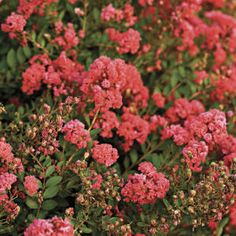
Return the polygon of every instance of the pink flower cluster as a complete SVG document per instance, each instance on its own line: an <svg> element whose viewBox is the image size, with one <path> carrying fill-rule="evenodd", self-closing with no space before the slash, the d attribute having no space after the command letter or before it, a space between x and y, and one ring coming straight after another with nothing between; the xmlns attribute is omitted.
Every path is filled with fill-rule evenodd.
<svg viewBox="0 0 236 236"><path fill-rule="evenodd" d="M91 138L88 130L85 129L85 125L78 120L76 119L74 120L72 120L65 124L63 128L62 127L62 132L65 133L64 138L67 141L71 143L76 145L78 149L86 148L87 147L87 143L91 141Z"/></svg>
<svg viewBox="0 0 236 236"><path fill-rule="evenodd" d="M13 12L12 12L10 16L8 16L5 22L6 23L1 24L1 28L3 32L8 32L11 39L16 37L16 33L22 33L24 30L25 24L26 26L26 21L22 15L17 14Z"/></svg>
<svg viewBox="0 0 236 236"><path fill-rule="evenodd" d="M73 226L71 224L68 220L69 219L63 219L55 216L55 217L45 220L47 219L35 219L32 224L30 224L28 228L25 230L24 235L25 236L36 236L34 235L43 236L73 236L74 234Z"/></svg>
<svg viewBox="0 0 236 236"><path fill-rule="evenodd" d="M179 101L174 103L173 107L169 108L166 113L167 118L169 118L169 125L161 131L163 141L164 140L172 137L174 142L178 145L186 145L183 150L183 155L185 158L187 165L194 171L198 172L202 170L201 163L204 163L209 152L216 150L220 151L224 155L231 155L224 158L226 162L232 161L231 156L232 153L235 153L236 149L236 139L232 136L228 134L226 124L226 118L224 113L216 109L213 109L207 112L200 112L204 110L202 105L193 101L191 102L181 100L181 107ZM175 125L170 123L180 121L180 117L183 122L184 120L183 127L179 124ZM194 105L193 104L197 105L196 109L187 110L189 106Z"/></svg>
<svg viewBox="0 0 236 236"><path fill-rule="evenodd" d="M70 49L78 45L79 43L79 38L78 38L74 29L74 27L72 23L68 23L67 26L68 27L64 26L62 22L57 22L56 25L56 33L58 36L54 39L52 41L53 44L56 44L63 48L65 51ZM60 34L64 33L63 34L63 35Z"/></svg>
<svg viewBox="0 0 236 236"><path fill-rule="evenodd" d="M200 48L211 54L214 59L212 65L213 73L208 75L208 72L201 69L201 73L197 72L197 83L201 82L203 78L209 77L211 83L216 89L212 91L211 95L213 100L217 99L218 100L223 101L225 97L235 94L236 85L235 72L235 59L231 60L230 57L233 57L236 50L236 21L234 17L223 13L223 12L214 10L204 12L205 20L200 19L198 15L201 11L202 7L205 2L209 2L217 7L225 5L223 0L218 1L206 0L207 1L183 2L177 6L175 10L172 13L172 20L176 23L174 32L175 36L182 39L182 44L177 48L181 51L188 50L191 55L196 55ZM202 39L199 45L195 42L201 37ZM218 75L216 77L214 72Z"/></svg>
<svg viewBox="0 0 236 236"><path fill-rule="evenodd" d="M0 162L1 166L0 167L0 174L10 171L10 170L14 172L15 173L22 172L23 170L23 166L21 161L19 158L15 158L12 152L12 148L10 144L6 143L4 138L3 138L1 139L0 140Z"/></svg>
<svg viewBox="0 0 236 236"><path fill-rule="evenodd" d="M149 5L147 6L152 6L153 2L153 0L138 0L138 3L143 7Z"/></svg>
<svg viewBox="0 0 236 236"><path fill-rule="evenodd" d="M159 93L154 93L152 96L152 98L155 104L158 108L163 108L165 105L165 97L161 96L163 95Z"/></svg>
<svg viewBox="0 0 236 236"><path fill-rule="evenodd" d="M145 204L151 204L155 203L160 197L161 199L165 197L166 193L169 189L170 184L168 179L165 178L164 174L160 173L157 172L155 167L149 162L144 162L140 164L138 170L142 173L140 174L135 173L137 174L130 175L128 176L128 180L126 184L122 189L121 193L126 198L124 199L127 203L131 201L142 205Z"/></svg>
<svg viewBox="0 0 236 236"><path fill-rule="evenodd" d="M141 37L139 32L131 28L128 29L128 31L122 33L113 28L109 28L105 31L108 35L110 40L117 43L118 45L117 49L118 53L122 54L129 53L134 54L139 50L140 46Z"/></svg>
<svg viewBox="0 0 236 236"><path fill-rule="evenodd" d="M119 59L111 60L109 57L101 56L92 63L89 70L82 83L81 90L85 96L85 99L91 102L93 101L95 105L95 111L99 110L104 113L110 109L119 109L123 104L122 98L126 95L127 91L133 95L131 103L136 103L136 107L143 107L147 105L148 94L148 90L144 86L139 73L135 67L131 65L127 65L123 60ZM129 101L127 98L127 102Z"/></svg>
<svg viewBox="0 0 236 236"><path fill-rule="evenodd" d="M39 186L38 185L38 180L34 177L36 176L26 176L24 182L24 186L25 190L29 193L28 194L32 196L36 194L38 190Z"/></svg>
<svg viewBox="0 0 236 236"><path fill-rule="evenodd" d="M17 181L17 176L12 173L18 173L23 171L23 166L21 161L19 158L15 158L12 152L12 148L10 144L6 143L4 138L1 138L0 141L0 209L1 207L6 214L7 212L7 219L15 219L15 218L18 214L20 209L18 205L14 203L10 197L9 195L8 197L7 191L11 190L12 185Z"/></svg>
<svg viewBox="0 0 236 236"><path fill-rule="evenodd" d="M55 2L55 3L59 1L57 0L20 0L17 8L17 12L18 12L23 15L25 19L27 19L33 14L38 14L42 16L44 15L45 7Z"/></svg>
<svg viewBox="0 0 236 236"><path fill-rule="evenodd" d="M123 20L125 20L127 26L131 26L135 24L137 20L137 18L138 17L134 16L134 8L128 3L126 3L123 9L115 9L112 4L107 5L107 6L102 9L101 16L102 20L109 22L109 21L113 20L119 23Z"/></svg>
<svg viewBox="0 0 236 236"><path fill-rule="evenodd" d="M64 94L71 94L77 87L81 82L81 77L80 77L83 67L78 63L71 60L66 56L65 52L62 52L56 60L52 61L49 59L47 55L37 55L31 58L30 65L23 74L22 91L27 94L30 95L37 91L41 88L42 84L46 84L48 87L53 89L55 97Z"/></svg>
<svg viewBox="0 0 236 236"><path fill-rule="evenodd" d="M202 170L201 163L203 163L206 161L206 157L208 153L208 148L207 144L203 141L198 141L192 140L194 141L190 141L187 146L184 147L183 151L183 155L188 166L188 167L196 172L198 172Z"/></svg>
<svg viewBox="0 0 236 236"><path fill-rule="evenodd" d="M6 173L0 175L0 194L1 194L7 190L10 190L11 189L11 185L15 183L17 179L16 175L9 173L6 172Z"/></svg>
<svg viewBox="0 0 236 236"><path fill-rule="evenodd" d="M111 111L107 111L102 114L102 115L96 122L94 126L96 128L101 128L100 136L108 138L112 138L113 134L112 132L113 130L118 128L119 126L119 122L115 113Z"/></svg>
<svg viewBox="0 0 236 236"><path fill-rule="evenodd" d="M117 160L119 158L117 149L113 148L112 145L108 144L95 144L95 145L92 150L92 156L98 163L103 164L107 167L108 167L115 163Z"/></svg>
<svg viewBox="0 0 236 236"><path fill-rule="evenodd" d="M186 99L184 98L180 98L175 100L173 105L167 110L165 115L168 120L172 123L175 123L181 120L182 119L186 119L192 117L190 116L195 116L205 111L205 109L202 103L196 100L194 100L190 102Z"/></svg>
<svg viewBox="0 0 236 236"><path fill-rule="evenodd" d="M133 114L128 111L124 111L126 112L121 116L121 123L118 129L117 134L120 136L124 138L123 148L127 152L136 140L139 144L143 144L146 140L149 133L149 125L147 121L143 119L139 116Z"/></svg>

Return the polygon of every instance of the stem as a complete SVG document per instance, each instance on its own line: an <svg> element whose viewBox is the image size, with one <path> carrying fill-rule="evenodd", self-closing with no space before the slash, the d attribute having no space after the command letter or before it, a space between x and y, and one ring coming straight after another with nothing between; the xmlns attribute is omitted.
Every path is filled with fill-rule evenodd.
<svg viewBox="0 0 236 236"><path fill-rule="evenodd" d="M89 128L88 131L92 131L91 130L93 127L95 123L99 113L100 109L98 109L95 115Z"/></svg>
<svg viewBox="0 0 236 236"><path fill-rule="evenodd" d="M84 0L84 13L83 26L82 27L85 34L86 31L87 17L87 11L89 3L88 0Z"/></svg>
<svg viewBox="0 0 236 236"><path fill-rule="evenodd" d="M44 172L44 168L37 158L36 156L35 158L35 156L31 154L32 157L34 161L38 162L37 163Z"/></svg>
<svg viewBox="0 0 236 236"><path fill-rule="evenodd" d="M48 55L49 54L48 50L39 43L33 40L27 35L26 37L28 41L30 41L35 47L40 49L43 50L44 53Z"/></svg>

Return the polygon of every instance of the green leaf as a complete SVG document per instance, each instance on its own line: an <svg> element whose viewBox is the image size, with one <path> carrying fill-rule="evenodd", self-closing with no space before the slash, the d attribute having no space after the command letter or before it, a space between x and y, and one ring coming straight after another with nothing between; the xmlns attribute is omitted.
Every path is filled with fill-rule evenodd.
<svg viewBox="0 0 236 236"><path fill-rule="evenodd" d="M226 217L221 220L221 221L218 225L217 230L217 234L215 235L220 236L221 236L224 230L224 227L228 224L229 220L229 217Z"/></svg>
<svg viewBox="0 0 236 236"><path fill-rule="evenodd" d="M55 166L49 166L46 172L45 177L47 177L51 175L55 170Z"/></svg>
<svg viewBox="0 0 236 236"><path fill-rule="evenodd" d="M167 209L167 211L170 207L170 205L168 201L169 200L163 199L163 202Z"/></svg>
<svg viewBox="0 0 236 236"><path fill-rule="evenodd" d="M131 149L130 156L132 164L136 163L137 159L138 161L138 156L137 151L133 149L132 151Z"/></svg>
<svg viewBox="0 0 236 236"><path fill-rule="evenodd" d="M84 225L81 229L82 233L88 234L92 233L92 229L89 228L85 226Z"/></svg>
<svg viewBox="0 0 236 236"><path fill-rule="evenodd" d="M46 189L46 190L43 195L44 199L47 199L52 198L56 196L59 190L59 186L57 185L55 186L50 186L47 188Z"/></svg>
<svg viewBox="0 0 236 236"><path fill-rule="evenodd" d="M30 58L32 54L30 48L27 46L22 48L25 56L27 57L25 58Z"/></svg>
<svg viewBox="0 0 236 236"><path fill-rule="evenodd" d="M96 8L94 8L93 11L93 15L96 22L97 24L99 22L100 18L100 11Z"/></svg>
<svg viewBox="0 0 236 236"><path fill-rule="evenodd" d="M129 163L130 163L128 158L125 158L123 163L125 168L127 169L129 167Z"/></svg>
<svg viewBox="0 0 236 236"><path fill-rule="evenodd" d="M137 225L141 227L147 227L149 225L143 222L138 222Z"/></svg>
<svg viewBox="0 0 236 236"><path fill-rule="evenodd" d="M94 129L90 131L91 138L92 136L94 138L95 137L100 133L101 129L99 127L98 129Z"/></svg>
<svg viewBox="0 0 236 236"><path fill-rule="evenodd" d="M163 160L163 156L162 155L158 155L154 153L153 155L152 153L152 162L156 168L159 168L160 167Z"/></svg>
<svg viewBox="0 0 236 236"><path fill-rule="evenodd" d="M179 68L178 66L178 71L180 76L184 78L186 75L186 73L184 67L180 66Z"/></svg>
<svg viewBox="0 0 236 236"><path fill-rule="evenodd" d="M43 202L42 207L43 209L49 211L53 209L58 205L56 201L54 200L47 200Z"/></svg>
<svg viewBox="0 0 236 236"><path fill-rule="evenodd" d="M26 204L29 208L34 209L38 209L39 206L37 201L29 197L27 197L26 202Z"/></svg>
<svg viewBox="0 0 236 236"><path fill-rule="evenodd" d="M46 183L46 187L53 186L54 186L60 183L62 179L62 177L60 176L54 176L49 179L48 180Z"/></svg>
<svg viewBox="0 0 236 236"><path fill-rule="evenodd" d="M24 63L26 59L22 49L20 46L17 51L17 59L20 64L23 64Z"/></svg>
<svg viewBox="0 0 236 236"><path fill-rule="evenodd" d="M7 55L7 63L10 68L14 71L15 71L17 62L16 59L16 53L14 49L10 49Z"/></svg>

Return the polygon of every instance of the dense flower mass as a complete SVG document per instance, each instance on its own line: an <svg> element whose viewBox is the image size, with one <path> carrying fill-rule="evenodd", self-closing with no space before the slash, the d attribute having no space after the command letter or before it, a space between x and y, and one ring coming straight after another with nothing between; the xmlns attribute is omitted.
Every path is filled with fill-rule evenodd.
<svg viewBox="0 0 236 236"><path fill-rule="evenodd" d="M84 79L82 83L81 90L86 96L90 101L94 101L95 106L95 110L99 110L105 114L109 109L119 109L123 104L123 99L128 91L133 94L133 98L130 102L135 104L138 106L145 106L147 103L148 95L147 88L144 86L139 73L135 67L131 65L127 65L123 60L119 59L111 60L109 57L102 56L94 61Z"/></svg>
<svg viewBox="0 0 236 236"><path fill-rule="evenodd" d="M236 43L236 2L232 0L140 0L136 1L48 0L0 0L0 191L0 235L47 236L98 235L130 236L175 235L236 235Z"/></svg>
<svg viewBox="0 0 236 236"><path fill-rule="evenodd" d="M162 173L158 173L155 168L151 163L147 162L144 162L139 165L139 171L142 173L140 174L129 175L127 184L123 188L121 193L125 197L125 201L130 201L141 204L146 204L155 203L157 199L165 197L166 193L169 189L170 182L169 184L169 182Z"/></svg>
<svg viewBox="0 0 236 236"><path fill-rule="evenodd" d="M33 195L37 193L38 187L38 180L34 177L36 176L26 176L24 181L24 185L25 189L28 193L29 195Z"/></svg>
<svg viewBox="0 0 236 236"><path fill-rule="evenodd" d="M202 170L201 169L200 164L205 162L206 161L206 157L208 153L208 147L204 141L199 142L195 141L190 141L187 146L185 146L183 150L183 154L186 160L186 162L190 168L191 169L197 172Z"/></svg>
<svg viewBox="0 0 236 236"><path fill-rule="evenodd" d="M67 219L63 220L64 219L55 216L55 217L52 218L47 220L42 219L38 219L34 220L32 224L28 227L24 233L24 236L44 235L53 236L59 235L62 236L72 236L74 235L72 226Z"/></svg>
<svg viewBox="0 0 236 236"><path fill-rule="evenodd" d="M141 37L140 36L139 32L133 29L130 29L126 32L122 33L118 31L113 28L110 28L106 30L110 40L116 42L119 46L117 47L117 51L121 54L129 53L134 54L137 52L140 46Z"/></svg>
<svg viewBox="0 0 236 236"><path fill-rule="evenodd" d="M11 189L11 185L16 182L17 178L14 174L6 173L2 174L0 176L0 191L1 193L7 190L10 190Z"/></svg>
<svg viewBox="0 0 236 236"><path fill-rule="evenodd" d="M72 120L65 124L62 130L65 134L64 139L69 142L76 145L78 149L84 148L87 147L87 143L91 141L90 135L88 130L85 129L85 125L78 120Z"/></svg>
<svg viewBox="0 0 236 236"><path fill-rule="evenodd" d="M10 16L7 17L6 22L1 25L1 27L2 31L10 33L9 34L10 38L12 38L16 37L16 33L22 33L26 24L26 21L22 15L16 14L13 11Z"/></svg>
<svg viewBox="0 0 236 236"><path fill-rule="evenodd" d="M118 155L117 149L113 148L112 145L108 144L97 144L93 147L92 152L92 157L99 163L103 164L108 167L115 163L117 160L119 156Z"/></svg>
<svg viewBox="0 0 236 236"><path fill-rule="evenodd" d="M149 133L149 126L147 121L136 115L132 114L127 111L121 116L121 119L122 121L118 129L118 132L117 132L119 136L124 137L124 140L123 147L125 151L128 151L135 141L136 141L141 144L143 144L146 140Z"/></svg>

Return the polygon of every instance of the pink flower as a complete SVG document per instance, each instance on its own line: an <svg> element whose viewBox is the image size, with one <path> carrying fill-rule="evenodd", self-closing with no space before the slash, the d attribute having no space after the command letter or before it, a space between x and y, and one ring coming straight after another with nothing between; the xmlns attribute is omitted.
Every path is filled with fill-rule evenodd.
<svg viewBox="0 0 236 236"><path fill-rule="evenodd" d="M91 141L91 137L90 136L89 131L85 130L85 125L78 120L76 119L70 121L62 128L62 132L66 133L65 134L64 139L69 142L76 145L78 149L86 148L87 147L87 143Z"/></svg>
<svg viewBox="0 0 236 236"><path fill-rule="evenodd" d="M24 181L24 185L25 189L31 196L36 194L39 186L38 185L38 180L34 177L36 176L26 176Z"/></svg>
<svg viewBox="0 0 236 236"><path fill-rule="evenodd" d="M231 153L231 154L224 156L224 164L230 168L232 163L235 158L236 160L236 153Z"/></svg>
<svg viewBox="0 0 236 236"><path fill-rule="evenodd" d="M41 87L41 83L44 78L45 74L45 68L44 66L39 64L40 63L34 63L23 73L22 78L23 76L22 88L21 88L23 92L29 95L33 94L34 91L38 91Z"/></svg>
<svg viewBox="0 0 236 236"><path fill-rule="evenodd" d="M131 112L125 111L125 113L121 116L121 120L122 120L117 132L118 135L124 138L125 142L124 141L123 147L125 151L128 151L135 141L136 141L141 144L143 144L146 140L148 136L150 131L148 122L141 118L140 116L129 113Z"/></svg>
<svg viewBox="0 0 236 236"><path fill-rule="evenodd" d="M102 175L99 174L95 176L92 180L96 182L94 184L93 182L92 188L95 189L100 189L101 187L101 185L103 181Z"/></svg>
<svg viewBox="0 0 236 236"><path fill-rule="evenodd" d="M145 204L152 204L156 202L158 198L164 198L169 188L170 183L169 182L162 173L157 173L155 168L152 164L148 162L144 162L139 165L139 169L142 173L141 174L137 174L129 175L128 177L128 181L121 191L122 195L125 197L124 201L129 202L131 201L142 205Z"/></svg>
<svg viewBox="0 0 236 236"><path fill-rule="evenodd" d="M6 172L6 173L0 175L0 194L3 194L1 193L7 190L10 190L11 189L11 185L16 182L17 178L14 174L11 174Z"/></svg>
<svg viewBox="0 0 236 236"><path fill-rule="evenodd" d="M154 115L150 117L150 123L149 121L150 131L154 131L159 127L163 127L167 126L168 122L165 118L159 115Z"/></svg>
<svg viewBox="0 0 236 236"><path fill-rule="evenodd" d="M14 158L12 151L12 149L11 145L5 142L6 141L1 141L0 139L0 161L3 162L8 163L12 163Z"/></svg>
<svg viewBox="0 0 236 236"><path fill-rule="evenodd" d="M75 8L74 11L78 16L84 16L84 11L79 8Z"/></svg>
<svg viewBox="0 0 236 236"><path fill-rule="evenodd" d="M26 21L22 15L17 14L13 12L12 12L10 16L7 17L6 22L1 25L1 27L2 31L11 33L10 34L10 37L13 38L15 37L15 33L18 32L23 32L24 28L26 24Z"/></svg>
<svg viewBox="0 0 236 236"><path fill-rule="evenodd" d="M100 119L96 122L94 127L99 128L103 129L102 130L100 133L100 134L102 137L111 138L113 136L112 131L113 129L117 129L119 126L119 122L117 118L115 113L110 111L107 111L103 113Z"/></svg>
<svg viewBox="0 0 236 236"><path fill-rule="evenodd" d="M134 54L137 52L140 46L141 37L139 32L131 28L129 28L129 30L123 33L121 33L113 28L108 28L106 32L107 32L108 35L110 40L117 43L119 46L117 47L117 51L121 54L129 53Z"/></svg>
<svg viewBox="0 0 236 236"><path fill-rule="evenodd" d="M198 84L202 84L203 81L209 77L208 73L204 70L200 71L195 71L196 79L194 81Z"/></svg>
<svg viewBox="0 0 236 236"><path fill-rule="evenodd" d="M163 108L165 104L165 98L159 93L154 93L152 96L152 98L156 106L160 108Z"/></svg>
<svg viewBox="0 0 236 236"><path fill-rule="evenodd" d="M115 163L117 160L119 158L117 149L113 148L112 145L108 144L97 144L93 147L92 152L92 157L99 163L103 164L107 167L108 167Z"/></svg>
<svg viewBox="0 0 236 236"><path fill-rule="evenodd" d="M33 236L37 235L40 236L72 236L74 235L73 228L69 221L67 219L63 220L64 219L54 216L56 217L54 217L50 219L35 219L28 227L25 231L24 234L24 236Z"/></svg>
<svg viewBox="0 0 236 236"><path fill-rule="evenodd" d="M102 20L106 21L110 21L110 20L115 18L116 10L111 3L109 5L102 9L101 16Z"/></svg>
<svg viewBox="0 0 236 236"><path fill-rule="evenodd" d="M200 172L202 170L201 163L204 163L206 159L206 157L208 153L208 147L204 141L198 141L192 140L194 141L190 141L186 147L184 147L183 151L183 155L185 158L185 160L190 169L191 169L196 172Z"/></svg>

